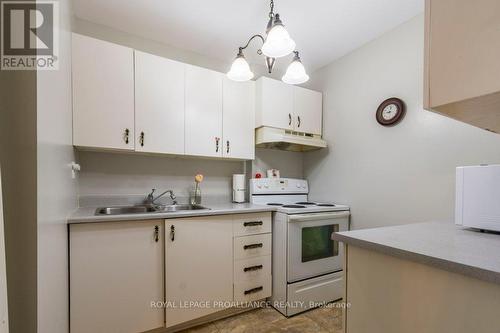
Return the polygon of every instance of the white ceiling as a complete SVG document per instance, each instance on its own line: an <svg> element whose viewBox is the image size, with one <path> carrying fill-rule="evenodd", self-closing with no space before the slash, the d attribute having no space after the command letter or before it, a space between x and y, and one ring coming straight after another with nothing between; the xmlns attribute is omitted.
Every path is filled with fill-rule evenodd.
<svg viewBox="0 0 500 333"><path fill-rule="evenodd" d="M191 51L213 58L229 62L235 57L238 46L244 45L251 35L264 32L267 23L269 8L269 2L265 0L74 0L74 9L76 17L146 38ZM303 62L309 72L319 68L344 55L422 12L424 0L275 0L275 12L279 13L291 37L295 40ZM250 62L262 64L264 59L254 54L261 42L254 41L254 46L244 54ZM288 61L279 61L281 66Z"/></svg>

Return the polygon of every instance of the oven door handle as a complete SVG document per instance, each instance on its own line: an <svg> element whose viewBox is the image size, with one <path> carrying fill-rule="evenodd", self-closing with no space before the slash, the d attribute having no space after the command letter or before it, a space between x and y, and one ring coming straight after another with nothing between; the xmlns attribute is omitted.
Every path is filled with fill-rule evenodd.
<svg viewBox="0 0 500 333"><path fill-rule="evenodd" d="M323 213L307 214L293 215L289 215L289 221L292 222L296 222L313 221L317 220L336 219L342 218L349 217L350 213L349 211L343 211L339 212L329 212Z"/></svg>

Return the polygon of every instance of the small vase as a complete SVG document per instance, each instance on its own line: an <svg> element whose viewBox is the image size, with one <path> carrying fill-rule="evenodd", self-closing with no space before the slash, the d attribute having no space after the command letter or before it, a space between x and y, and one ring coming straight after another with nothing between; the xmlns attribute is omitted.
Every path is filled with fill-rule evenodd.
<svg viewBox="0 0 500 333"><path fill-rule="evenodd" d="M200 205L201 203L201 190L199 185L196 185L190 192L190 203L193 205Z"/></svg>

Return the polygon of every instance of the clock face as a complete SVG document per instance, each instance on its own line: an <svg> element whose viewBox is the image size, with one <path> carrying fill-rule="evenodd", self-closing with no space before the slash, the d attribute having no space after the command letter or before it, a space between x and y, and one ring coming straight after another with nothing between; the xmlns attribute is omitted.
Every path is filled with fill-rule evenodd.
<svg viewBox="0 0 500 333"><path fill-rule="evenodd" d="M394 118L397 115L398 111L398 107L394 104L388 104L382 111L382 116L384 120L390 120Z"/></svg>
<svg viewBox="0 0 500 333"><path fill-rule="evenodd" d="M380 104L377 110L376 115L376 119L378 123L384 126L391 126L396 124L404 117L405 111L405 104L401 99L397 98L389 98Z"/></svg>

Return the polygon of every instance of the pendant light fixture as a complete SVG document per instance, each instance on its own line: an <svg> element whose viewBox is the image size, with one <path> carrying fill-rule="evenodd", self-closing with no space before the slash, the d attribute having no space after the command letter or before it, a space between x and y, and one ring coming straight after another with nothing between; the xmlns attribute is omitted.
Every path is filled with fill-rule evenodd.
<svg viewBox="0 0 500 333"><path fill-rule="evenodd" d="M309 80L309 76L307 75L304 67L300 59L298 51L294 51L294 57L290 65L289 65L285 74L282 78L282 81L289 84L300 84L305 82Z"/></svg>
<svg viewBox="0 0 500 333"><path fill-rule="evenodd" d="M278 13L274 14L274 0L270 0L270 6L269 19L266 31L266 38L259 34L252 36L248 41L245 46L239 48L238 54L233 62L230 71L226 74L231 80L240 81L247 81L253 78L254 75L250 67L243 54L243 50L247 48L252 40L256 38L260 39L264 45L256 52L260 55L264 54L266 57L266 65L269 73L271 73L277 58L287 56L294 51L294 57L291 63L288 67L286 73L282 78L283 82L290 84L300 84L306 82L309 78L305 71L305 69L300 60L299 53L295 49L296 45L294 41L287 32Z"/></svg>
<svg viewBox="0 0 500 333"><path fill-rule="evenodd" d="M235 81L248 81L254 77L254 73L250 69L249 65L244 56L241 47L238 54L233 62L229 72L227 74L228 78Z"/></svg>

